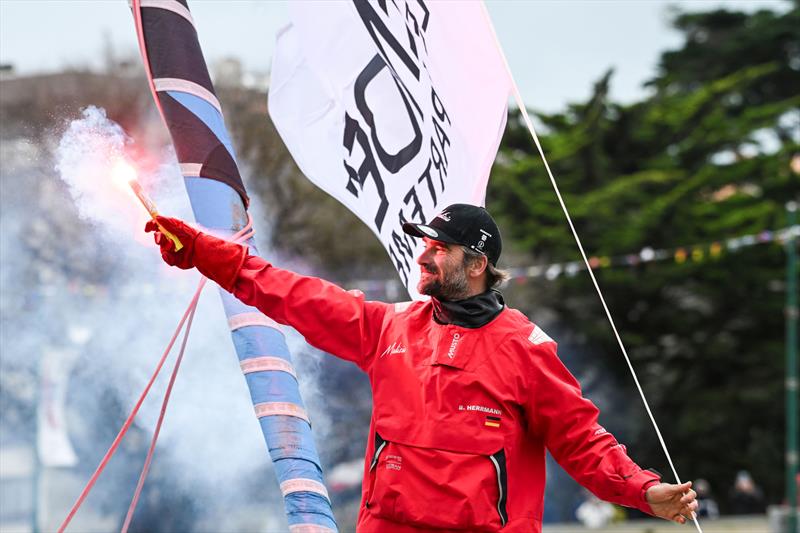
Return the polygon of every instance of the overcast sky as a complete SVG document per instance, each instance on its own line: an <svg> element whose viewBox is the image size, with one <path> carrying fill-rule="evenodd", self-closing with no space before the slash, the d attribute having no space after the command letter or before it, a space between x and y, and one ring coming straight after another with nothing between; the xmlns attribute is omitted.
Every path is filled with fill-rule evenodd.
<svg viewBox="0 0 800 533"><path fill-rule="evenodd" d="M592 83L613 65L612 97L625 103L643 97L642 83L654 75L660 51L680 46L680 35L667 26L670 5L686 11L706 10L719 6L750 11L761 8L786 9L791 4L786 0L488 0L487 5L523 97L529 107L547 111L561 110L567 102L583 100L590 94ZM117 56L133 56L137 53L134 28L126 0L0 0L0 63L12 63L19 74L56 70L66 66L99 66L103 64L104 43L109 42ZM189 0L208 64L225 57L238 57L248 70L269 71L276 30L287 22L286 2L277 0Z"/></svg>

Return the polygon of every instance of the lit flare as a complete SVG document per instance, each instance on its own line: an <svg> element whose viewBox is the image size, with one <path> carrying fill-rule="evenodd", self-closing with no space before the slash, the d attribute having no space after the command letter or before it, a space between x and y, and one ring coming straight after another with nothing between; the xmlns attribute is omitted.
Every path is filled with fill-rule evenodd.
<svg viewBox="0 0 800 533"><path fill-rule="evenodd" d="M159 214L155 204L152 200L146 193L137 179L137 175L135 170L130 164L125 161L119 161L112 171L112 179L118 183L126 183L148 212L154 221ZM158 224L159 230L162 234L173 242L175 251L181 250L183 246L179 239L174 235Z"/></svg>

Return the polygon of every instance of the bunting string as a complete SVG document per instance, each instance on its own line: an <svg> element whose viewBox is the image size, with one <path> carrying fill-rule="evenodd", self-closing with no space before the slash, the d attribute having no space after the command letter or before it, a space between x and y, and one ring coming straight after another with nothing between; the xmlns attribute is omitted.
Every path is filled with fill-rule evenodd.
<svg viewBox="0 0 800 533"><path fill-rule="evenodd" d="M671 261L678 264L689 263L702 263L709 260L718 260L725 252L735 252L741 249L761 244L777 243L782 245L792 237L800 237L800 224L776 230L765 230L755 234L748 234L728 239L664 249L655 249L651 247L644 247L638 252L615 256L590 256L587 265L594 270L609 268L634 267L644 263ZM513 280L523 280L527 278L545 278L552 281L562 275L571 277L586 269L586 263L572 261L568 262L555 263L512 268L508 269Z"/></svg>
<svg viewBox="0 0 800 533"><path fill-rule="evenodd" d="M775 230L764 230L757 233L749 234L697 244L679 246L671 248L655 248L647 246L635 252L612 256L602 255L589 257L587 263L579 261L558 262L506 268L510 275L510 283L525 283L528 279L543 278L552 281L562 276L573 277L586 269L587 265L594 270L617 268L633 268L644 264L667 261L679 264L695 264L718 260L727 254L734 253L753 246L774 243L782 246L792 238L800 238L800 224ZM339 284L357 288L365 292L392 295L401 293L402 287L399 280L393 279L373 280L358 280Z"/></svg>

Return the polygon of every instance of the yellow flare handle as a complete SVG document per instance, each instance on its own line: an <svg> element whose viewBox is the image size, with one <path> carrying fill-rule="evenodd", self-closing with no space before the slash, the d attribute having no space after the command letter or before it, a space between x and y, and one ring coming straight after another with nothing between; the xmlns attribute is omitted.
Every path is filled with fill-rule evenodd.
<svg viewBox="0 0 800 533"><path fill-rule="evenodd" d="M133 179L128 182L132 190L148 212L154 221L155 221L159 214L154 203L145 192L137 180ZM157 223L159 229L162 234L173 242L174 246L174 251L180 251L183 247L183 246L179 239L173 234L165 229L162 225Z"/></svg>
<svg viewBox="0 0 800 533"><path fill-rule="evenodd" d="M179 239L175 235L168 231L160 224L158 224L159 229L162 234L163 235L173 242L174 246L174 251L180 251L183 247L183 245Z"/></svg>

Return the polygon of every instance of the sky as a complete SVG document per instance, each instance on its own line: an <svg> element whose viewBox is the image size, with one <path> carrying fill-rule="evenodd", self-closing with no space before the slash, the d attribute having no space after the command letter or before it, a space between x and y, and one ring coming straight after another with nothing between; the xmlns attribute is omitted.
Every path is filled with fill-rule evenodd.
<svg viewBox="0 0 800 533"><path fill-rule="evenodd" d="M567 103L586 100L594 83L610 67L615 67L611 95L618 102L633 102L646 94L641 84L655 75L659 53L681 45L681 35L668 27L669 11L675 7L684 11L708 10L715 7L752 11L760 8L787 9L788 0L489 0L486 4L526 105L537 110L552 112L564 109ZM134 28L126 0L0 0L0 63L12 63L19 74L53 71L65 67L100 67L104 60L103 50L108 42L117 57L134 57L137 52ZM282 0L189 0L208 64L227 57L237 57L249 71L269 71L276 31L288 21L287 2Z"/></svg>

